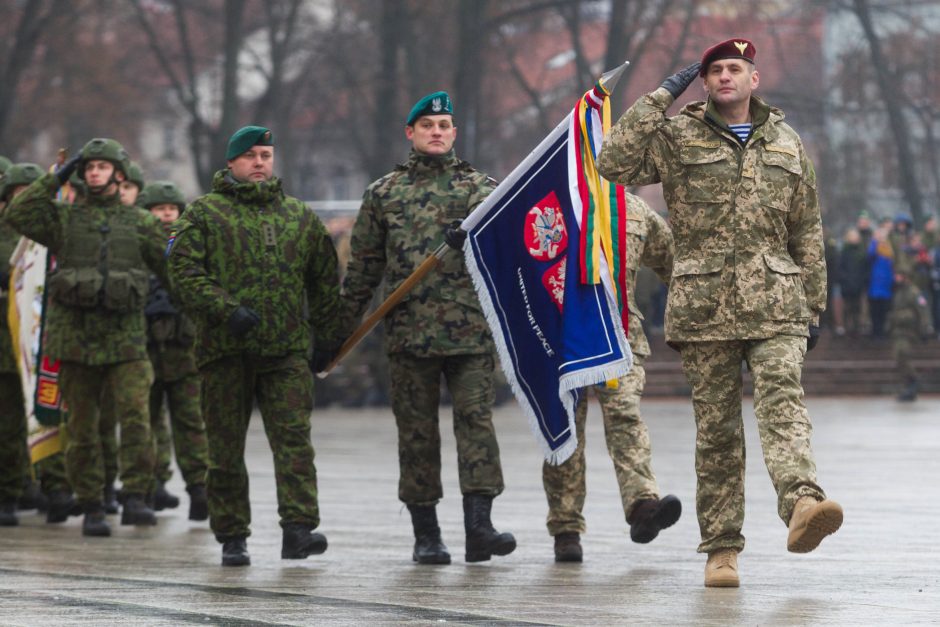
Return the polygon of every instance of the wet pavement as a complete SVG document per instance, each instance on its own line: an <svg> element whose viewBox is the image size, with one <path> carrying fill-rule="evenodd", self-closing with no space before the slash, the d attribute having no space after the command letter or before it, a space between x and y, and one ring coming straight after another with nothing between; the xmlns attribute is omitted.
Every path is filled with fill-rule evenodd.
<svg viewBox="0 0 940 627"><path fill-rule="evenodd" d="M694 553L699 536L694 514L693 421L688 399L647 400L643 407L653 441L653 465L663 492L679 495L686 509L680 521L647 546L630 543L611 464L604 445L599 408L592 405L588 421L588 490L584 564L555 564L544 522L546 509L540 476L541 457L525 420L513 403L496 410L507 490L494 504L494 525L515 534L520 547L511 555L475 565L463 562L463 528L449 410L442 415L445 499L438 508L445 540L455 560L449 566L416 566L411 560L412 535L408 513L398 501L395 421L388 410L317 410L312 421L321 493L322 527L331 544L326 554L301 561L281 561L271 456L258 419L252 421L248 451L254 521L249 546L253 564L246 568L221 568L220 551L206 524L186 520L187 499L177 472L168 487L182 496L181 509L161 512L157 528L120 527L114 516L112 538L82 538L79 517L54 527L32 512L21 512L21 527L0 529L0 625L119 624L176 625L309 624L322 625L461 624L484 625L545 624L562 625L677 624L811 625L940 624L940 397L904 405L886 397L808 398L820 484L846 509L844 527L808 556L785 551L786 528L776 515L775 497L760 455L750 398L745 401L745 426L748 438L746 549L740 556L740 589L706 589L701 585L705 556Z"/></svg>

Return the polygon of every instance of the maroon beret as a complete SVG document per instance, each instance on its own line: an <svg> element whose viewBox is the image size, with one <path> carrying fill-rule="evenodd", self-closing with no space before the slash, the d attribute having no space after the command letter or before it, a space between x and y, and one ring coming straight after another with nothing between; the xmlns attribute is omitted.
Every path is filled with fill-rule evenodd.
<svg viewBox="0 0 940 627"><path fill-rule="evenodd" d="M722 59L734 58L743 59L753 64L756 53L756 49L753 43L747 39L739 38L724 41L709 48L704 52L701 62L700 76L705 76L707 68L711 62Z"/></svg>

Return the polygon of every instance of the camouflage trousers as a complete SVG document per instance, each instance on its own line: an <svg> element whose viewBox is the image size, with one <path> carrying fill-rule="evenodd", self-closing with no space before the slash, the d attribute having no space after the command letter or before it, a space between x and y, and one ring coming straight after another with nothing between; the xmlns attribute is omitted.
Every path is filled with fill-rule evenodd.
<svg viewBox="0 0 940 627"><path fill-rule="evenodd" d="M101 441L105 485L112 485L119 475L119 465L118 461L119 451L117 432L118 421L113 398L113 394L111 388L106 388L103 392L99 415L99 430Z"/></svg>
<svg viewBox="0 0 940 627"><path fill-rule="evenodd" d="M316 527L320 523L314 451L310 438L310 417L313 405L313 376L304 357L298 353L280 357L259 357L248 355L230 355L202 365L202 413L205 421L209 458L207 487L211 529L219 541L250 534L251 513L249 499L249 480L245 464L245 442L254 399L258 403L266 434L273 453L280 525L300 523Z"/></svg>
<svg viewBox="0 0 940 627"><path fill-rule="evenodd" d="M208 446L200 403L201 394L200 378L198 374L191 374L172 381L156 380L151 388L150 401L151 426L155 434L155 453L157 461L155 472L156 480L164 484L170 477L170 435L162 409L165 397L172 427L172 447L175 452L177 462L187 487L205 484L208 461Z"/></svg>
<svg viewBox="0 0 940 627"><path fill-rule="evenodd" d="M891 339L893 357L896 363L896 369L902 383L905 384L916 383L918 379L917 373L912 361L912 356L913 346L916 340L908 336L900 335L893 335Z"/></svg>
<svg viewBox="0 0 940 627"><path fill-rule="evenodd" d="M47 495L54 491L59 491L71 493L72 489L69 482L65 466L65 457L64 452L59 452L45 458L36 463L36 473L39 480L42 492ZM60 427L60 433L65 433L66 427L64 422Z"/></svg>
<svg viewBox="0 0 940 627"><path fill-rule="evenodd" d="M61 362L60 385L68 409L67 428L68 442L65 453L65 463L69 481L80 503L101 502L105 480L99 415L105 391L109 389L115 413L120 425L120 466L123 489L126 494L145 495L150 489L153 470L153 453L149 423L148 395L154 372L148 359L142 359L112 364L95 366L72 362Z"/></svg>
<svg viewBox="0 0 940 627"><path fill-rule="evenodd" d="M806 345L806 337L781 335L763 340L696 342L684 343L681 348L683 368L691 388L697 430L695 463L697 478L696 504L701 537L698 552L707 552L726 547L743 550L745 539L741 532L744 519L745 445L742 414L742 360L747 363L754 382L754 406L764 461L777 494L778 514L787 525L796 499L806 495L821 499L825 496L816 482L816 470L810 443L811 423L803 401L801 377Z"/></svg>
<svg viewBox="0 0 940 627"><path fill-rule="evenodd" d="M634 368L620 380L617 388L609 388L604 384L592 386L601 406L608 452L613 462L620 491L625 518L628 518L637 500L659 498L659 491L650 463L650 440L648 430L640 414L639 406L645 383L645 373L642 356L635 356ZM552 536L568 532L585 533L586 527L582 512L586 495L585 464L585 426L588 406L587 389L583 389L576 409L575 420L578 445L572 456L562 464L554 466L544 461L542 472L543 485L548 503L547 529Z"/></svg>
<svg viewBox="0 0 940 627"><path fill-rule="evenodd" d="M399 500L410 505L434 505L443 497L441 478L441 441L438 416L442 374L453 400L453 426L456 440L459 483L462 494L500 495L504 488L497 441L492 419L492 407L496 399L493 381L495 362L492 354L461 355L441 357L419 357L404 353L389 354L392 406L397 423L400 473Z"/></svg>
<svg viewBox="0 0 940 627"><path fill-rule="evenodd" d="M30 476L30 465L27 441L27 422L20 379L18 373L0 373L0 503L9 503L17 500Z"/></svg>

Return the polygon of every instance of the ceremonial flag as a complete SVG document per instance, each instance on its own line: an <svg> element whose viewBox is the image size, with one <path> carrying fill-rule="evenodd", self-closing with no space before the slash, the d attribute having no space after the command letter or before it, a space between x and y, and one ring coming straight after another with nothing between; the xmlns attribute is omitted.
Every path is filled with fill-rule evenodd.
<svg viewBox="0 0 940 627"><path fill-rule="evenodd" d="M503 370L550 463L562 463L577 449L573 413L582 387L622 377L632 366L632 355L625 332L627 310L620 266L625 253L625 208L623 189L600 178L593 164L610 120L607 96L627 64L603 75L596 86L580 99L572 111L460 226L469 233L464 248L465 259L495 340Z"/></svg>

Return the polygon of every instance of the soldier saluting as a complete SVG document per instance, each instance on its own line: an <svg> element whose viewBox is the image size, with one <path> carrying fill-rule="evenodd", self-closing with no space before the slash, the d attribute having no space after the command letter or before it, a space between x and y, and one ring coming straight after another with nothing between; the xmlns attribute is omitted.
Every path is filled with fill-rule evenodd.
<svg viewBox="0 0 940 627"><path fill-rule="evenodd" d="M730 39L706 50L701 61L666 79L660 88L639 99L609 132L598 160L598 170L608 179L627 186L662 182L674 238L675 254L666 312L666 340L680 349L684 368L691 387L696 421L697 511L702 541L697 550L708 554L704 585L738 587L737 555L743 548L744 468L741 363L746 361L753 376L755 409L765 461L778 496L778 514L789 527L787 550L808 553L842 524L842 507L826 498L817 482L810 442L811 426L800 381L805 352L815 344L815 326L826 303L826 268L814 169L796 132L783 121L783 113L752 94L759 84L754 45L746 39ZM709 99L684 106L677 117L667 118L664 112L699 75Z"/></svg>
<svg viewBox="0 0 940 627"><path fill-rule="evenodd" d="M339 285L335 250L323 223L300 200L286 195L273 173L275 149L271 130L249 125L232 134L226 151L227 167L214 175L211 192L193 201L180 218L167 251L172 293L197 322L196 357L202 379L202 409L208 438L209 462L207 485L210 525L222 548L222 565L239 566L250 564L246 541L251 517L244 452L248 423L256 399L273 452L282 538L281 559L300 559L326 551L327 539L314 531L320 522L314 452L310 439L310 416L313 406L313 378L307 358L315 341L314 367L327 365L338 342Z"/></svg>

